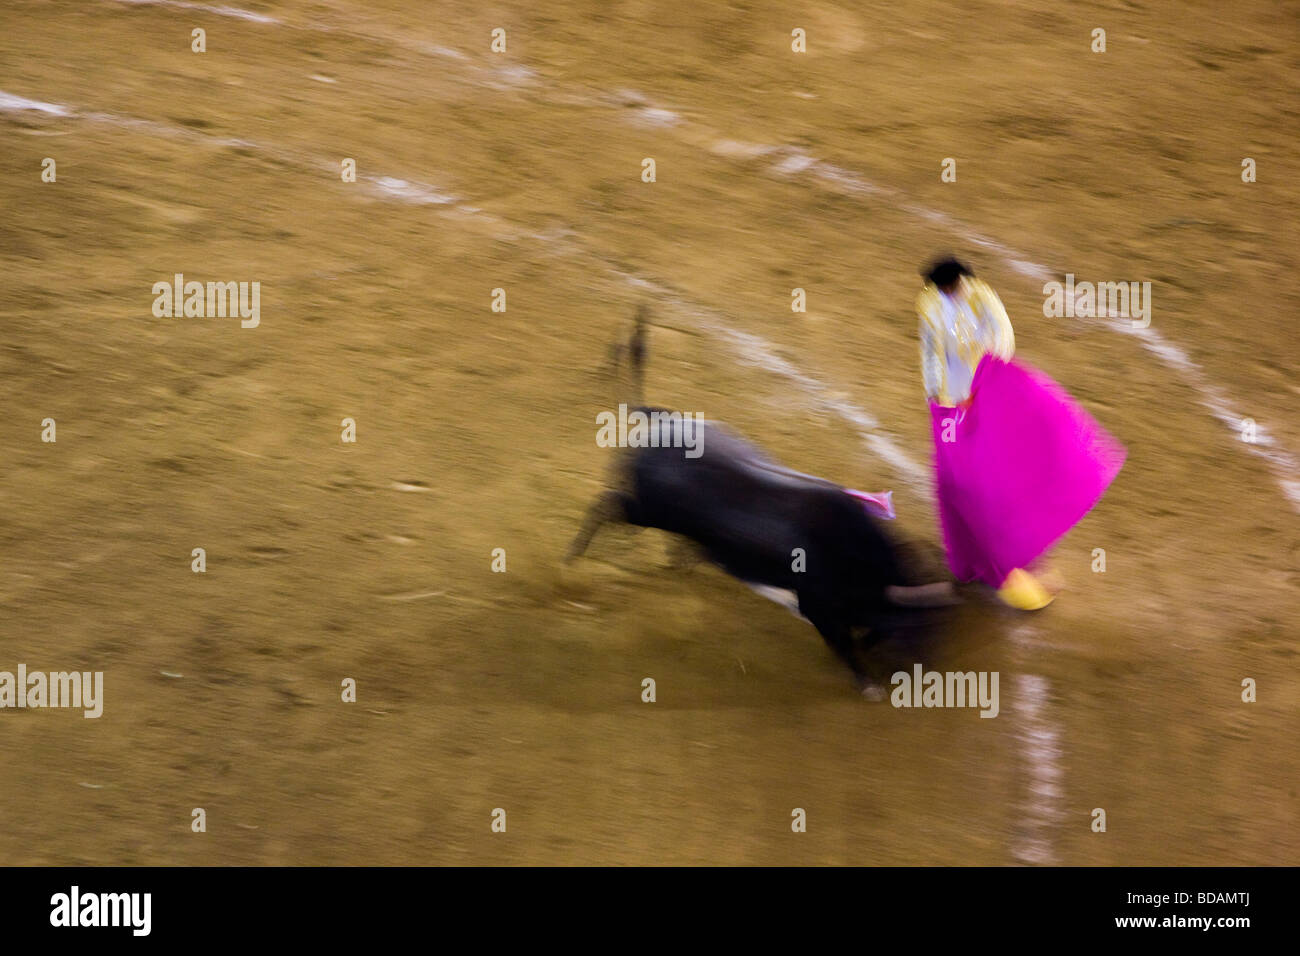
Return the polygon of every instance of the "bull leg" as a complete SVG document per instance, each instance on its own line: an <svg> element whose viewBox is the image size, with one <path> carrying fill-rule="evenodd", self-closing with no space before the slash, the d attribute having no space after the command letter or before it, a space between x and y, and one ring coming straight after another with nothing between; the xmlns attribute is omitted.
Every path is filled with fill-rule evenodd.
<svg viewBox="0 0 1300 956"><path fill-rule="evenodd" d="M608 490L601 493L589 508L579 531L573 540L566 554L565 561L569 563L584 553L598 529L608 521L627 521L631 502L623 492Z"/></svg>
<svg viewBox="0 0 1300 956"><path fill-rule="evenodd" d="M852 635L852 630L846 618L821 602L809 601L800 595L800 613L815 626L827 644L850 669L854 676L857 686L861 689L869 679L856 650Z"/></svg>

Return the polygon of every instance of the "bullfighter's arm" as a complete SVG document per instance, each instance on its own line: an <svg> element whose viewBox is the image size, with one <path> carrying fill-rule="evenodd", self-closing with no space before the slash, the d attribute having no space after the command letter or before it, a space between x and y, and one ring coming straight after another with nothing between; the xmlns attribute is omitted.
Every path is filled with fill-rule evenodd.
<svg viewBox="0 0 1300 956"><path fill-rule="evenodd" d="M923 385L927 399L938 400L942 392L944 381L944 359L942 341L937 330L937 314L939 307L937 293L928 287L919 294L916 305L919 321L920 354Z"/></svg>
<svg viewBox="0 0 1300 956"><path fill-rule="evenodd" d="M1004 360L1009 360L1014 356L1015 342L1014 332L1005 308L997 295L989 285L981 280L971 280L975 290L971 300L975 313L980 320L982 332L988 337L985 343L986 351Z"/></svg>

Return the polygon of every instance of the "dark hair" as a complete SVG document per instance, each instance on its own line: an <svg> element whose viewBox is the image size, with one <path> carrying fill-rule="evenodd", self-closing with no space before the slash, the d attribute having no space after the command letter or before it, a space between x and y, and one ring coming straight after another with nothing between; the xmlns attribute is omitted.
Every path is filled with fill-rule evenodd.
<svg viewBox="0 0 1300 956"><path fill-rule="evenodd" d="M945 288L953 285L963 276L974 276L973 271L963 263L953 257L949 256L937 260L921 273L925 278L940 288Z"/></svg>

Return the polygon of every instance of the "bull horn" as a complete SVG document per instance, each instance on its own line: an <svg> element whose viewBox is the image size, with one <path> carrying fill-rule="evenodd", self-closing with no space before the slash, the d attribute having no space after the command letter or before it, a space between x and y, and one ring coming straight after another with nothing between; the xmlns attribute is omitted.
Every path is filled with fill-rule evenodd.
<svg viewBox="0 0 1300 956"><path fill-rule="evenodd" d="M950 582L936 582L930 584L910 586L890 585L885 588L885 596L893 604L905 607L938 607L954 605L960 603Z"/></svg>

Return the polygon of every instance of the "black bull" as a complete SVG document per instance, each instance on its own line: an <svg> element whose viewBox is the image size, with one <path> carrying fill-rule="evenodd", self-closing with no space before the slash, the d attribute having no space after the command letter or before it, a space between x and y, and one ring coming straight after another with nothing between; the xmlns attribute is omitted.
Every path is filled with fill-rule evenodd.
<svg viewBox="0 0 1300 956"><path fill-rule="evenodd" d="M854 648L853 630L865 627L877 638L880 624L897 619L899 607L923 607L952 603L950 584L915 585L895 544L861 501L840 485L786 468L722 425L669 415L666 409L642 407L637 410L651 416L658 447L631 448L619 463L616 487L603 493L590 509L568 553L569 561L583 553L601 524L612 520L661 529L694 540L715 564L747 583L794 592L799 613L813 624L836 653L862 681L866 676ZM644 334L640 321L630 351L638 377L644 352ZM683 444L697 446L689 457Z"/></svg>

